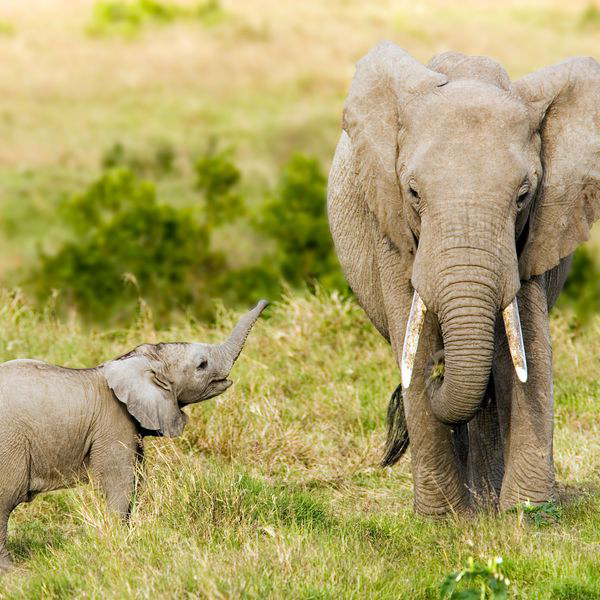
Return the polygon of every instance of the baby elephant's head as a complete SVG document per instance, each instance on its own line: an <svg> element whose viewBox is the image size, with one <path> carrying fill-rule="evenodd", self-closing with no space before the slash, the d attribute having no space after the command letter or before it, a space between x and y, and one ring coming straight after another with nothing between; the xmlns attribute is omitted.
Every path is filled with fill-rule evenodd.
<svg viewBox="0 0 600 600"><path fill-rule="evenodd" d="M228 378L229 373L240 353L251 328L268 303L262 299L254 309L241 318L230 336L224 343L216 345L197 343L165 343L140 345L130 352L114 360L104 363L101 367L108 384L118 399L126 405L128 411L144 429L172 437L181 434L188 417L180 410L183 406L211 398L224 392L233 383Z"/></svg>

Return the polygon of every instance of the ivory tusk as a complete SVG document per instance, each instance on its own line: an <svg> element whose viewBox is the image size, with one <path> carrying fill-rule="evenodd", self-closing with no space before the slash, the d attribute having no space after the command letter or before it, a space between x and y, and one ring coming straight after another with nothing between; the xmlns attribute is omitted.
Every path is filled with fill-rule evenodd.
<svg viewBox="0 0 600 600"><path fill-rule="evenodd" d="M425 316L427 310L424 303L415 289L406 329L401 362L402 384L403 388L408 388L411 380L415 357L417 351L419 339L423 325Z"/></svg>
<svg viewBox="0 0 600 600"><path fill-rule="evenodd" d="M522 333L516 296L513 300L502 312L505 328L512 360L517 376L521 382L527 382L527 366Z"/></svg>

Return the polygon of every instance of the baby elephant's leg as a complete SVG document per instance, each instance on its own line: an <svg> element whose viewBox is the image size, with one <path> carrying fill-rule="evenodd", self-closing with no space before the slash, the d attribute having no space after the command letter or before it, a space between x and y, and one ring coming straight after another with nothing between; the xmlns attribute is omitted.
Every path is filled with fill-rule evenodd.
<svg viewBox="0 0 600 600"><path fill-rule="evenodd" d="M117 513L124 521L128 518L135 489L137 467L142 455L141 443L136 440L134 444L126 444L117 441L107 445L99 444L90 451L90 468L93 474L98 477L106 496L109 508Z"/></svg>
<svg viewBox="0 0 600 600"><path fill-rule="evenodd" d="M0 450L0 572L10 569L12 564L7 548L7 527L10 514L17 505L28 500L29 496L29 459L21 449L12 447L8 450L4 448ZM0 432L0 436L5 432Z"/></svg>
<svg viewBox="0 0 600 600"><path fill-rule="evenodd" d="M4 571L11 568L12 564L8 551L6 547L8 518L13 508L4 507L0 507L0 571Z"/></svg>

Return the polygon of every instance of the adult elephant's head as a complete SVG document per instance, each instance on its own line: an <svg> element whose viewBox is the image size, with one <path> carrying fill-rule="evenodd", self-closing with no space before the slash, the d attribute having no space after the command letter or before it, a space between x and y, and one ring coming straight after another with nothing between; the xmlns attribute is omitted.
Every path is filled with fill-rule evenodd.
<svg viewBox="0 0 600 600"><path fill-rule="evenodd" d="M524 77L512 83L501 65L491 59L448 53L435 57L426 68L393 43L381 42L359 62L345 109L344 128L352 141L365 198L383 236L400 249L410 248L414 255L410 279L415 292L404 346L403 383L407 386L424 310L433 311L439 322L445 353L445 381L432 392L432 409L440 420L452 424L468 421L477 411L489 380L494 348L495 321L503 311L514 362L521 380L527 378L515 297L522 281L554 267L588 237L590 227L600 212L600 66L591 58L575 58Z"/></svg>

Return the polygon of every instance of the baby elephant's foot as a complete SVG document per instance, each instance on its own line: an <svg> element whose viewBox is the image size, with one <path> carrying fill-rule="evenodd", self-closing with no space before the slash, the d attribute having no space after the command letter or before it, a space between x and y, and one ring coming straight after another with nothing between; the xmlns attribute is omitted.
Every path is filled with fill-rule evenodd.
<svg viewBox="0 0 600 600"><path fill-rule="evenodd" d="M14 566L8 554L5 554L0 556L0 575L4 574L14 568Z"/></svg>

